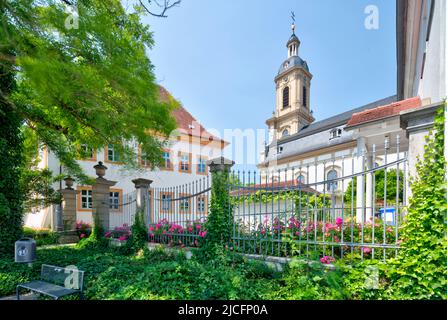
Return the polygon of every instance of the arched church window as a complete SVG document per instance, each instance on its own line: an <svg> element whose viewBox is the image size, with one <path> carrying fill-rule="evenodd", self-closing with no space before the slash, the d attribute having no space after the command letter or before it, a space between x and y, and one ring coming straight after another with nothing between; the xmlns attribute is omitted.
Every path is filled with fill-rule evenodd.
<svg viewBox="0 0 447 320"><path fill-rule="evenodd" d="M303 86L303 106L306 107L307 107L307 90L306 86Z"/></svg>
<svg viewBox="0 0 447 320"><path fill-rule="evenodd" d="M286 129L282 132L282 137L290 136L289 135L289 131L290 130Z"/></svg>
<svg viewBox="0 0 447 320"><path fill-rule="evenodd" d="M333 169L329 171L328 170L326 180L328 181L327 184L327 190L332 192L336 190L338 185L338 182L333 180L337 179L337 171Z"/></svg>
<svg viewBox="0 0 447 320"><path fill-rule="evenodd" d="M289 88L288 86L283 89L283 108L287 108L289 105Z"/></svg>

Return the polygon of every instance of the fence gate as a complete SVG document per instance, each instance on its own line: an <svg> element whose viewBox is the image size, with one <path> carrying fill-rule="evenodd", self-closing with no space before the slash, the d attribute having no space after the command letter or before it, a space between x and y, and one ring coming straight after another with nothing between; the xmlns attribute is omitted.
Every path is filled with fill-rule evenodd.
<svg viewBox="0 0 447 320"><path fill-rule="evenodd" d="M112 230L118 228L130 228L134 224L135 220L135 215L137 210L136 195L136 190L128 193L121 196L119 192L110 191L110 210L109 214L110 220L110 229Z"/></svg>
<svg viewBox="0 0 447 320"><path fill-rule="evenodd" d="M407 160L406 153L399 150L399 137L393 146L385 140L384 148L380 150L374 145L371 152L353 153L323 161L312 161L297 167L287 168L267 172L233 171L229 191L234 216L232 244L234 251L255 254L282 256L301 255L326 259L328 263L335 258L360 258L385 259L396 255L400 241L399 230L405 213L407 182Z"/></svg>
<svg viewBox="0 0 447 320"><path fill-rule="evenodd" d="M150 240L154 242L163 243L193 246L198 246L199 238L205 237L206 232L202 229L207 217L210 200L210 178L207 176L193 182L173 187L153 188L150 191L150 209L148 213L149 229Z"/></svg>

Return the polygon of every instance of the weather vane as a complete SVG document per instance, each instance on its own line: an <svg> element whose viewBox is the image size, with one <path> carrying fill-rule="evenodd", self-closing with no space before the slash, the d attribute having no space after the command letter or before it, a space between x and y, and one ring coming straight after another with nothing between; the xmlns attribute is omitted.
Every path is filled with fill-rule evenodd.
<svg viewBox="0 0 447 320"><path fill-rule="evenodd" d="M291 11L292 25L292 32L295 33L295 16L294 11Z"/></svg>

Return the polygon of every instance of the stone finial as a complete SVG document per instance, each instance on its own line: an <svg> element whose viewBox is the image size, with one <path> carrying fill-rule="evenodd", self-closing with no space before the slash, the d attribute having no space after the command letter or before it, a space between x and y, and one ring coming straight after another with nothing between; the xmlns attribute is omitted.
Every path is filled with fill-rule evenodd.
<svg viewBox="0 0 447 320"><path fill-rule="evenodd" d="M67 177L63 179L65 183L66 187L66 189L71 190L73 190L72 186L73 186L74 179L70 176L67 176Z"/></svg>
<svg viewBox="0 0 447 320"><path fill-rule="evenodd" d="M207 161L207 165L209 166L210 170L210 172L215 172L229 170L235 163L234 161L227 159L223 157L219 157L219 158L212 159Z"/></svg>
<svg viewBox="0 0 447 320"><path fill-rule="evenodd" d="M96 174L99 178L103 178L105 175L105 173L108 168L105 166L104 166L102 161L99 161L97 165L94 166L95 172L96 170Z"/></svg>

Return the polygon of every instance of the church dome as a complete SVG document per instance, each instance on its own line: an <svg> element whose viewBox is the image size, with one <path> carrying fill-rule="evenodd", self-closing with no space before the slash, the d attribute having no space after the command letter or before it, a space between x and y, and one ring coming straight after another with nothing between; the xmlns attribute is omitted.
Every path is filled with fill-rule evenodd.
<svg viewBox="0 0 447 320"><path fill-rule="evenodd" d="M298 56L291 56L281 64L278 74L279 75L295 67L300 67L309 72L309 69L306 61L305 61Z"/></svg>
<svg viewBox="0 0 447 320"><path fill-rule="evenodd" d="M290 44L295 42L296 44L297 42L299 46L300 42L300 41L297 36L293 33L289 40L288 41L286 45L288 48Z"/></svg>

